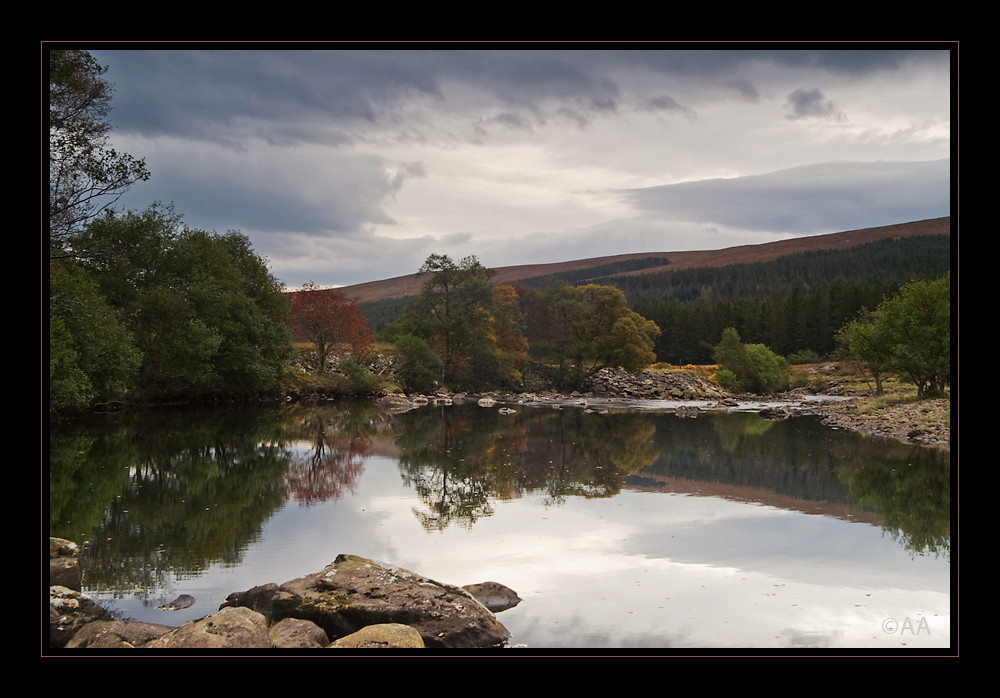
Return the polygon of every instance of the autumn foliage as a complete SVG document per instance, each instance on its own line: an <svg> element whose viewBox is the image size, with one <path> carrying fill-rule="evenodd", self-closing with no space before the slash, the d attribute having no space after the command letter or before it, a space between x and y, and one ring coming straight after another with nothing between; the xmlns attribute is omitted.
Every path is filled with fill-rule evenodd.
<svg viewBox="0 0 1000 698"><path fill-rule="evenodd" d="M356 359L363 359L372 350L373 336L369 329L367 321L357 298L348 298L340 289L322 289L311 281L303 285L301 290L291 294L289 324L295 341L312 343L318 355L318 372L323 373L330 357L335 351L344 350Z"/></svg>

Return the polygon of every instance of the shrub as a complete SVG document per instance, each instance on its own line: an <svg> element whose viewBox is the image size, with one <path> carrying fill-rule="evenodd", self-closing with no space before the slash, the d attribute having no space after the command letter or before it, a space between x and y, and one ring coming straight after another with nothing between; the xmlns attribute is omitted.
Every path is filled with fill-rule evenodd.
<svg viewBox="0 0 1000 698"><path fill-rule="evenodd" d="M396 370L396 377L408 392L432 392L437 388L442 372L442 358L434 352L426 341L412 334L405 334L397 337L395 343L399 358L399 364Z"/></svg>
<svg viewBox="0 0 1000 698"><path fill-rule="evenodd" d="M728 389L757 394L766 394L786 389L789 383L789 366L787 361L762 344L743 344L735 328L727 328L723 333L721 341L715 349L714 356L722 369L715 375L718 382Z"/></svg>
<svg viewBox="0 0 1000 698"><path fill-rule="evenodd" d="M344 390L350 394L361 395L371 394L377 387L379 382L377 377L372 374L369 370L352 357L348 357L341 360L337 367L337 371L346 378L347 384Z"/></svg>

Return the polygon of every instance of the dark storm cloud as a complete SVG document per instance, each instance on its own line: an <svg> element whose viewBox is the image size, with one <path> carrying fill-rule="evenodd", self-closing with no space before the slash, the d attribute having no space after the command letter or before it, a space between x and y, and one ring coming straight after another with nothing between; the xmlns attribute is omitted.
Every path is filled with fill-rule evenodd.
<svg viewBox="0 0 1000 698"><path fill-rule="evenodd" d="M792 112L786 116L790 119L811 118L829 118L838 119L842 118L832 101L826 98L819 89L806 89L800 88L789 94L786 104Z"/></svg>
<svg viewBox="0 0 1000 698"><path fill-rule="evenodd" d="M452 82L476 88L510 109L519 108L543 119L543 103L556 102L556 108L582 124L592 115L617 111L623 97L615 71L641 68L678 79L709 80L752 99L758 87L733 73L749 63L816 68L835 74L861 75L875 71L893 70L910 61L947 60L947 52L908 51L686 50L317 50L164 50L94 51L100 61L113 63L112 81L124 87L115 96L113 117L120 130L148 135L179 134L194 138L239 140L251 134L274 142L351 139L351 125L393 121L397 107L414 98L434 103L444 99L443 84Z"/></svg>
<svg viewBox="0 0 1000 698"><path fill-rule="evenodd" d="M638 208L648 213L656 213L665 220L697 221L750 230L802 234L829 232L945 216L950 212L950 161L926 162L829 163L797 167L757 176L696 181L629 191L627 195Z"/></svg>

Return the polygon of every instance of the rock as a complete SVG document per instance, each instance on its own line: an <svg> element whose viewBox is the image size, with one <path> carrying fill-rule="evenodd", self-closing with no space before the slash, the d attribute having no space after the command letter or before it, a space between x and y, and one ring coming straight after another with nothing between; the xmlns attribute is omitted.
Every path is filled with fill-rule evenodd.
<svg viewBox="0 0 1000 698"><path fill-rule="evenodd" d="M82 577L79 562L79 552L75 543L61 538L50 537L49 544L49 586L62 586L80 592L82 588Z"/></svg>
<svg viewBox="0 0 1000 698"><path fill-rule="evenodd" d="M271 644L266 618L261 614L246 607L225 607L215 614L183 625L146 644L145 648L164 649L188 648L193 649L237 649L270 648Z"/></svg>
<svg viewBox="0 0 1000 698"><path fill-rule="evenodd" d="M668 371L645 371L633 374L625 371L613 371L609 369L602 369L592 378L591 393L599 397L622 397L636 399L669 400L693 400L724 399L729 394L712 382L691 371L676 370Z"/></svg>
<svg viewBox="0 0 1000 698"><path fill-rule="evenodd" d="M501 584L492 581L463 586L462 588L471 594L492 612L497 613L515 606L522 600L513 590Z"/></svg>
<svg viewBox="0 0 1000 698"><path fill-rule="evenodd" d="M273 600L279 588L274 582L254 587L244 592L235 592L228 595L226 600L221 607L232 606L248 607L269 618L272 618Z"/></svg>
<svg viewBox="0 0 1000 698"><path fill-rule="evenodd" d="M195 604L196 600L193 596L186 594L182 594L178 597L169 603L157 608L160 610L178 610L188 608Z"/></svg>
<svg viewBox="0 0 1000 698"><path fill-rule="evenodd" d="M336 640L329 647L334 648L425 648L426 646L419 632L414 628L406 625L395 623L387 623L367 626L356 632Z"/></svg>
<svg viewBox="0 0 1000 698"><path fill-rule="evenodd" d="M49 639L50 647L64 647L80 629L91 622L112 620L111 614L88 597L73 589L57 585L49 587Z"/></svg>
<svg viewBox="0 0 1000 698"><path fill-rule="evenodd" d="M444 648L500 646L509 639L510 634L488 609L463 589L437 582L404 569L352 555L339 555L335 561L319 572L274 586L258 587L243 593L230 594L223 606L251 605L262 612L266 609L271 623L286 618L300 618L313 621L332 638L339 639L369 625L395 623L412 626L419 632L426 646Z"/></svg>
<svg viewBox="0 0 1000 698"><path fill-rule="evenodd" d="M305 648L324 648L330 644L327 634L319 627L310 621L296 618L285 618L271 627L270 634L272 647L284 649Z"/></svg>
<svg viewBox="0 0 1000 698"><path fill-rule="evenodd" d="M151 641L174 630L172 626L124 620L104 620L87 623L79 630L65 646L66 648L81 649L85 648L96 649L127 649L141 647Z"/></svg>
<svg viewBox="0 0 1000 698"><path fill-rule="evenodd" d="M381 410L390 414L397 414L406 412L419 407L421 403L416 402L409 399L404 395L390 394L377 399L377 403Z"/></svg>

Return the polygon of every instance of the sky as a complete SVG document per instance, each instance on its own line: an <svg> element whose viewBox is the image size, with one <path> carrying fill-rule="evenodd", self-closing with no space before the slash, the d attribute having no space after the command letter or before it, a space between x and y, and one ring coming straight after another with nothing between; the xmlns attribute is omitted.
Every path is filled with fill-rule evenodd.
<svg viewBox="0 0 1000 698"><path fill-rule="evenodd" d="M119 49L114 43L90 49L115 89L110 116L113 146L145 161L152 176L119 199L118 207L141 211L153 202L171 203L191 229L244 232L278 279L293 289L311 281L322 286L343 286L413 274L433 252L458 260L473 254L486 267L555 262L627 253L717 249L951 215L953 54L949 44L847 46L820 44L783 48L750 44L672 48L670 43L595 45L448 44L272 44L269 48L159 43Z"/></svg>

